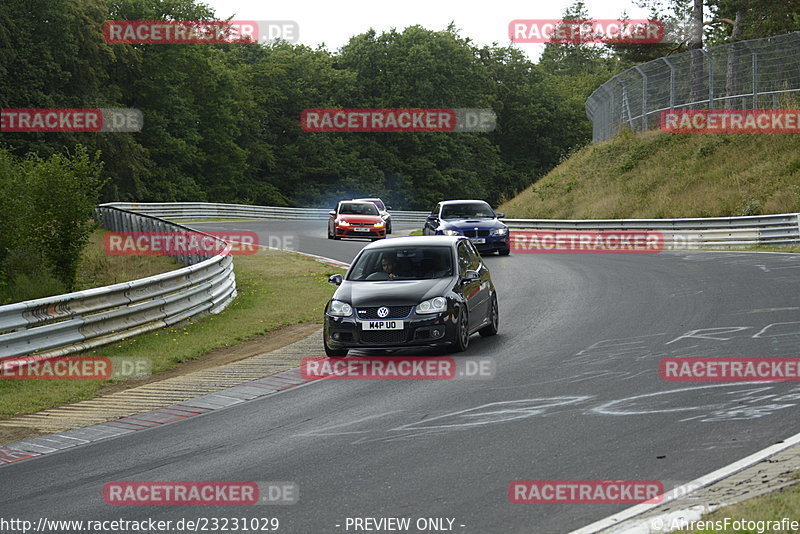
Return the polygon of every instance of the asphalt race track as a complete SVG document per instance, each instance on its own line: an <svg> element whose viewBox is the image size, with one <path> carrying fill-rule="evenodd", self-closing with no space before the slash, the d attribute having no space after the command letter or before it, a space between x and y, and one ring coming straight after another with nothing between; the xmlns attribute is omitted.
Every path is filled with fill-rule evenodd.
<svg viewBox="0 0 800 534"><path fill-rule="evenodd" d="M516 255L486 258L499 293L500 334L491 340L473 336L466 358L494 357L497 376L483 380L421 381L322 381L191 419L0 468L0 516L32 519L172 519L206 517L278 517L281 533L346 533L345 520L350 517L448 518L453 519L454 533L565 533L625 508L629 505L511 504L506 491L513 480L660 480L667 489L687 482L800 432L800 382L740 383L666 382L658 376L658 363L665 356L797 356L800 345L800 255L709 252L668 252L652 255ZM103 484L120 480L164 480L291 481L300 485L300 503L288 506L109 506L102 499ZM329 241L322 221L241 221L195 225L201 230L232 229L257 231L261 237L291 236L297 249L349 262L366 241Z"/></svg>

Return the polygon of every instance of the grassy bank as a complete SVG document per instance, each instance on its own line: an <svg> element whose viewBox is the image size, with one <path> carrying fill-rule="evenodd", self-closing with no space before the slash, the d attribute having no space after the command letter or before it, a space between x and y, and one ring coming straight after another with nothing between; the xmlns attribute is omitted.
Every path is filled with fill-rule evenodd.
<svg viewBox="0 0 800 534"><path fill-rule="evenodd" d="M512 218L661 218L751 215L800 211L800 136L792 134L670 134L652 131L642 134L624 133L609 142L584 147L536 183L498 208Z"/></svg>

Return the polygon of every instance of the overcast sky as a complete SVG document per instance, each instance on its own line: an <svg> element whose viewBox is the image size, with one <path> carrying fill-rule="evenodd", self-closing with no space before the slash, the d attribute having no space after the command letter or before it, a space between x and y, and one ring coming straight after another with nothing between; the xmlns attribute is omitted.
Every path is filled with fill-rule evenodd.
<svg viewBox="0 0 800 534"><path fill-rule="evenodd" d="M472 2L463 0L406 0L393 2L377 0L286 0L281 2L260 0L199 0L213 8L219 18L233 17L244 20L291 20L299 23L300 43L314 47L323 43L332 51L347 43L349 38L373 28L380 32L394 27L399 30L417 24L432 30L444 30L450 21L454 21L462 36L469 37L479 45L490 45L495 42L501 45L509 44L507 33L508 23L515 19L558 19L573 0L485 0ZM649 12L636 6L632 0L585 0L591 17L595 19L617 19L625 10L631 18L647 18ZM544 45L538 44L517 44L533 59L537 59Z"/></svg>

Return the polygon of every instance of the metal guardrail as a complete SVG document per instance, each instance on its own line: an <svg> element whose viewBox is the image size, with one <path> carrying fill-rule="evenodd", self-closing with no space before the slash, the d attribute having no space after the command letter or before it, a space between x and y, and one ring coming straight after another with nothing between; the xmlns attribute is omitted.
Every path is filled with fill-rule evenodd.
<svg viewBox="0 0 800 534"><path fill-rule="evenodd" d="M114 207L126 210L172 220L193 220L213 218L229 218L233 219L244 218L286 219L295 220L323 220L329 217L329 209L315 208L300 208L207 203L194 202L178 203L124 203L118 202L100 205L104 207ZM403 223L423 223L429 213L422 211L397 211L391 210L392 222Z"/></svg>
<svg viewBox="0 0 800 534"><path fill-rule="evenodd" d="M230 244L223 243L224 251L212 257L197 255L175 255L188 267L138 280L51 297L0 306L0 359L31 354L33 358L50 358L88 349L177 323L205 313L220 313L237 295ZM103 226L113 231L128 232L166 232L170 231L197 232L179 224L172 223L147 215L133 213L113 207L102 206L97 209L97 217Z"/></svg>
<svg viewBox="0 0 800 534"><path fill-rule="evenodd" d="M665 248L740 247L758 245L777 245L796 244L800 242L800 230L797 213L772 215L733 217L664 219L601 219L589 220L525 219L502 219L513 229L600 230L659 230L663 233ZM117 207L170 219L242 218L299 219L328 219L328 210L324 209L253 206L234 204L190 203L114 203L102 205ZM392 211L393 221L424 224L428 213L423 211Z"/></svg>
<svg viewBox="0 0 800 534"><path fill-rule="evenodd" d="M629 128L633 131L642 131L659 126L660 112L671 109L724 109L796 108L800 89L800 31L759 39L738 41L704 49L693 50L653 60L633 67L605 82L589 96L585 105L586 113L593 126L593 143L611 139L621 128Z"/></svg>
<svg viewBox="0 0 800 534"><path fill-rule="evenodd" d="M646 230L659 231L663 234L665 248L670 249L716 247L743 247L757 245L771 245L778 246L794 244L800 244L800 214L796 213L734 217L664 219L616 219L572 220L542 219L504 219L511 229L548 230Z"/></svg>

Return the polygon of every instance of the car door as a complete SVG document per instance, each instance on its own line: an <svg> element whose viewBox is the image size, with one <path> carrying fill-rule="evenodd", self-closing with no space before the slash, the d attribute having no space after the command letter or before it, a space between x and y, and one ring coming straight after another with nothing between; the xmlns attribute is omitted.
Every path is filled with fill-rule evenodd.
<svg viewBox="0 0 800 534"><path fill-rule="evenodd" d="M480 300L481 282L480 278L473 280L466 280L466 272L472 268L474 262L467 242L463 240L457 244L457 254L459 274L459 281L461 293L466 303L469 314L469 328L472 329L483 322L483 315L480 310Z"/></svg>
<svg viewBox="0 0 800 534"><path fill-rule="evenodd" d="M439 223L438 216L440 206L438 203L436 206L428 216L428 217L423 228L423 235L435 235Z"/></svg>
<svg viewBox="0 0 800 534"><path fill-rule="evenodd" d="M475 311L475 324L478 325L484 322L489 313L490 293L491 289L490 274L488 269L483 262L479 252L472 242L467 241L466 243L469 255L470 263L469 269L479 272L479 282L478 293L474 300L476 301L473 306Z"/></svg>

